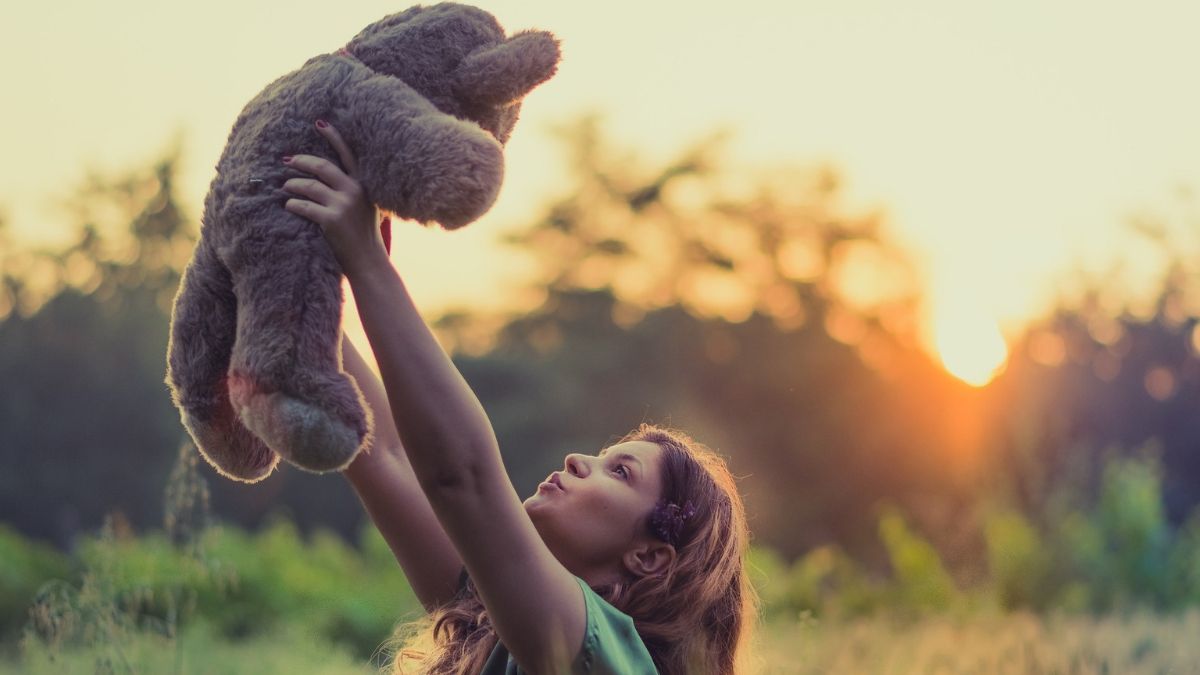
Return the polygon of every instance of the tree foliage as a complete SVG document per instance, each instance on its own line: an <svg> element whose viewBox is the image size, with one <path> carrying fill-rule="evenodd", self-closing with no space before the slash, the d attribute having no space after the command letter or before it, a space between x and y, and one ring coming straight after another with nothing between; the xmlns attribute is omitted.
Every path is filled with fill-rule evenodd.
<svg viewBox="0 0 1200 675"><path fill-rule="evenodd" d="M1045 588L1018 579L1048 567L1034 552L1008 560L988 547L996 540L1032 552L1051 531L1102 552L1107 543L1071 514L1062 485L1077 485L1075 501L1099 498L1109 481L1099 469L1104 448L1137 448L1153 437L1160 443L1162 511L1146 510L1128 531L1157 520L1195 547L1195 525L1186 519L1200 499L1195 407L1200 381L1191 298L1197 273L1180 259L1171 266L1156 304L1141 313L1116 309L1100 294L1060 309L1017 341L1006 373L982 391L951 378L918 344L920 277L905 251L889 238L886 213L847 206L843 179L831 167L736 167L718 136L701 140L668 159L653 161L619 146L593 117L561 129L570 186L507 236L513 252L534 261L528 307L495 316L479 311L439 316L435 327L490 415L518 492L525 495L571 451L593 452L645 420L681 427L728 456L749 508L756 543L773 548L787 563L835 546L870 574L891 572L897 532L928 538L959 585L1001 569L1013 604L1042 594ZM0 483L0 520L64 547L117 508L139 529L157 520L173 453L185 435L162 382L170 302L198 230L175 200L176 152L146 170L111 179L91 177L67 203L79 222L75 239L59 249L31 251L0 230ZM324 524L352 540L363 521L363 511L344 481L285 469L251 487L213 479L211 500L216 516L254 529L282 510L305 531ZM1147 544L1150 558L1121 562L1124 577L1165 567L1180 579L1196 574L1158 536ZM877 527L880 503L895 504L908 529ZM987 522L989 498L1012 504L1011 519ZM1113 513L1139 513L1122 503Z"/></svg>
<svg viewBox="0 0 1200 675"><path fill-rule="evenodd" d="M156 522L162 510L162 491L178 444L186 435L163 382L171 303L198 232L196 220L183 212L177 200L178 149L172 149L151 167L112 177L92 175L63 204L78 224L73 237L62 247L32 250L5 240L0 252L0 432L0 519L22 531L67 547L76 535L97 528L108 511L122 511L137 528ZM259 525L272 510L287 510L308 527L320 520L349 532L359 523L360 508L344 484L285 470L257 489L214 481L214 502L217 515L248 525Z"/></svg>

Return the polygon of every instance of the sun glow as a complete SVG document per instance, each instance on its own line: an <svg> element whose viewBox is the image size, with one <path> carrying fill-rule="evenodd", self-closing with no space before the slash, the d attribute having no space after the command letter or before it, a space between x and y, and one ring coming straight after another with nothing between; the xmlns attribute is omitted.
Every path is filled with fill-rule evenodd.
<svg viewBox="0 0 1200 675"><path fill-rule="evenodd" d="M1004 369L1008 353L1007 346L996 321L977 310L960 307L941 311L936 314L934 327L936 348L946 370L956 377L975 387L983 387Z"/></svg>

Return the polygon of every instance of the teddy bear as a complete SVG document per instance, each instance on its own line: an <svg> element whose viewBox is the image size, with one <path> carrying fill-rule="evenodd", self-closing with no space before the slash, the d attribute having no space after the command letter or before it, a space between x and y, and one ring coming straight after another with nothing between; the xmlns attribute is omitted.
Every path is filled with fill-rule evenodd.
<svg viewBox="0 0 1200 675"><path fill-rule="evenodd" d="M528 30L508 36L492 14L467 5L443 3L409 8L370 24L338 51L313 57L298 69L275 80L246 105L234 123L203 205L200 235L174 301L168 349L166 382L184 425L204 457L222 475L241 482L262 481L282 459L315 473L343 469L372 440L373 420L356 382L344 372L341 356L342 271L317 224L282 208L290 194L281 187L289 178L307 175L280 162L283 155L305 153L339 162L336 154L312 123L319 118L332 122L358 160L358 178L368 199L382 212L452 230L478 219L496 200L503 174L502 148L513 131L523 96L555 73L560 56L558 42L549 32Z"/></svg>

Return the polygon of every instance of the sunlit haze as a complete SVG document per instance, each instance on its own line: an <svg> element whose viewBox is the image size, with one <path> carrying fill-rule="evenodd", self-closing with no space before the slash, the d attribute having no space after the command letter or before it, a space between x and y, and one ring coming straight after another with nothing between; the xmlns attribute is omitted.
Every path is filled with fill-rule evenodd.
<svg viewBox="0 0 1200 675"><path fill-rule="evenodd" d="M934 325L936 348L946 369L960 379L974 386L983 386L1002 371L1007 355L1007 346L996 322L984 313L969 307L946 307L935 316Z"/></svg>
<svg viewBox="0 0 1200 675"><path fill-rule="evenodd" d="M564 59L557 77L530 94L510 145L505 189L490 215L454 234L398 223L393 257L423 308L433 313L457 305L491 307L508 302L530 262L498 240L564 186L564 159L549 129L584 112L600 111L613 142L636 150L653 163L717 128L730 129L730 167L831 163L845 174L849 208L883 208L890 235L908 249L920 269L928 296L926 337L951 371L968 382L985 383L1004 360L1003 337L1051 306L1074 269L1101 274L1120 258L1129 289L1146 286L1157 274L1158 255L1126 227L1134 214L1172 212L1183 189L1200 185L1200 89L1193 85L1200 56L1200 4L1183 2L1102 3L1021 1L994 3L849 1L705 3L592 2L478 1L510 29L548 28L562 39ZM6 96L1 130L0 213L25 242L51 244L69 236L76 224L55 202L73 191L89 173L146 167L180 135L184 150L180 194L195 219L231 125L242 107L266 84L318 53L336 50L365 25L409 3L234 2L172 3L126 0L99 3L70 0L53 3L7 3L0 13L0 52ZM955 313L963 293L970 297L971 316Z"/></svg>

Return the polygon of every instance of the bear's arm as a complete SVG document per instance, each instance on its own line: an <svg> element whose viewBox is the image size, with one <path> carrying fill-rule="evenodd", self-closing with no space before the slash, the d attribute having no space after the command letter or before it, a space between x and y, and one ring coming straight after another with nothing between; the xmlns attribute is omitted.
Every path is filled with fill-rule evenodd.
<svg viewBox="0 0 1200 675"><path fill-rule="evenodd" d="M382 75L374 75L347 87L345 119L333 120L358 159L360 179L369 199L378 206L401 217L426 222L434 221L451 230L479 218L495 202L503 176L503 158L500 143L477 125L442 113L425 98L398 78Z"/></svg>

